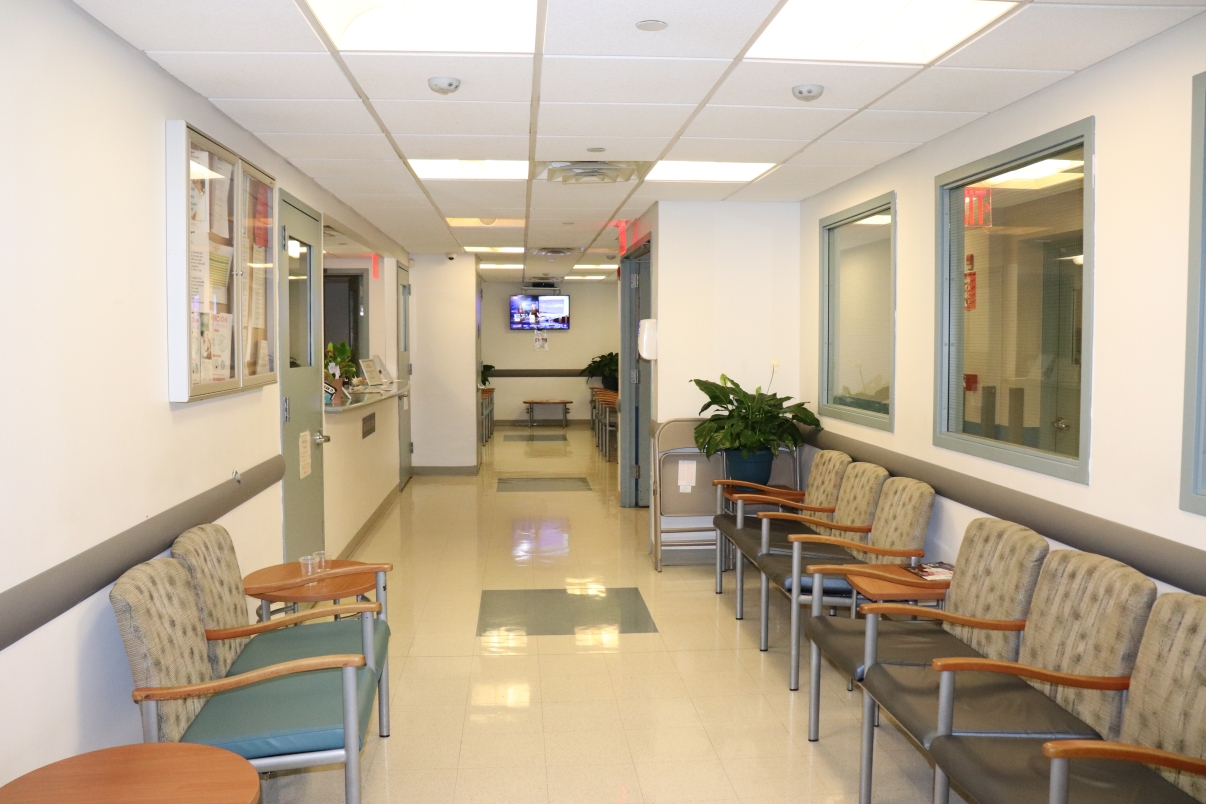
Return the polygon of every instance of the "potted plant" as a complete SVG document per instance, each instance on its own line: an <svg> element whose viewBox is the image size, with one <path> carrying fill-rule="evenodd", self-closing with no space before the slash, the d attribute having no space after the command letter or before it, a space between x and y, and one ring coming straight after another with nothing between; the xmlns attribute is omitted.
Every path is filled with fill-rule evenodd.
<svg viewBox="0 0 1206 804"><path fill-rule="evenodd" d="M696 446L710 458L718 451L724 451L728 478L765 485L769 482L774 458L781 445L797 446L803 442L803 435L796 423L821 428L819 420L803 403L787 404L792 398L762 392L761 386L749 393L722 373L719 383L697 379L692 381L709 399L699 413L715 407L719 410L696 427L694 433Z"/></svg>
<svg viewBox="0 0 1206 804"><path fill-rule="evenodd" d="M482 386L490 386L490 374L495 368L495 366L491 364L482 364L481 369L480 382Z"/></svg>
<svg viewBox="0 0 1206 804"><path fill-rule="evenodd" d="M345 380L349 382L357 376L358 370L355 362L352 357L351 347L345 342L340 342L339 344L329 343L324 353L324 365L332 377L337 391L343 387Z"/></svg>
<svg viewBox="0 0 1206 804"><path fill-rule="evenodd" d="M604 388L614 392L619 390L619 355L615 352L610 352L595 357L580 373L588 378L596 377L600 378Z"/></svg>

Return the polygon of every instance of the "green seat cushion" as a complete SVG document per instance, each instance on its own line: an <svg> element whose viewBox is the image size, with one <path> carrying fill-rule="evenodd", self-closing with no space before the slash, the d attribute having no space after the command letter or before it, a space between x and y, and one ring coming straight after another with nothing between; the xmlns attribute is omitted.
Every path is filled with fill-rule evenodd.
<svg viewBox="0 0 1206 804"><path fill-rule="evenodd" d="M334 654L363 654L362 626L358 617L336 621L303 624L267 632L254 636L231 666L228 675L238 674L270 665L303 658ZM388 655L390 629L386 621L376 618L374 622L374 652L379 665Z"/></svg>

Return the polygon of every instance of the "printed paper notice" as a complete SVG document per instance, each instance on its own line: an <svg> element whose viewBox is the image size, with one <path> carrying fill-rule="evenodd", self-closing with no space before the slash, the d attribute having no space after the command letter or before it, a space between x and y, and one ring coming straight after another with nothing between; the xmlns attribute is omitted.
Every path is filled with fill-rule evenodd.
<svg viewBox="0 0 1206 804"><path fill-rule="evenodd" d="M549 347L548 342L548 335L542 331L538 331L534 336L534 347L535 351L548 351Z"/></svg>
<svg viewBox="0 0 1206 804"><path fill-rule="evenodd" d="M361 359L359 362L369 385L382 385L383 379L375 363L371 360Z"/></svg>
<svg viewBox="0 0 1206 804"><path fill-rule="evenodd" d="M210 323L209 344L213 378L214 382L228 380L232 375L231 367L232 353L232 322L230 314L210 314Z"/></svg>
<svg viewBox="0 0 1206 804"><path fill-rule="evenodd" d="M213 301L218 304L228 304L227 290L233 253L232 247L214 246L209 253L209 278L213 296Z"/></svg>
<svg viewBox="0 0 1206 804"><path fill-rule="evenodd" d="M210 188L210 232L225 240L231 238L229 204L231 181L234 165L211 153L211 170L218 177L211 177Z"/></svg>
<svg viewBox="0 0 1206 804"><path fill-rule="evenodd" d="M311 457L311 432L305 431L299 434L299 470L300 478L303 479L310 475L312 470Z"/></svg>
<svg viewBox="0 0 1206 804"><path fill-rule="evenodd" d="M270 358L268 340L258 340L256 350L255 375L263 375L271 372Z"/></svg>
<svg viewBox="0 0 1206 804"><path fill-rule="evenodd" d="M265 268L252 266L250 270L251 275L250 284L250 326L253 328L266 329L266 289Z"/></svg>
<svg viewBox="0 0 1206 804"><path fill-rule="evenodd" d="M678 463L678 484L680 489L680 493L690 493L692 489L696 484L696 473L697 461L682 461Z"/></svg>

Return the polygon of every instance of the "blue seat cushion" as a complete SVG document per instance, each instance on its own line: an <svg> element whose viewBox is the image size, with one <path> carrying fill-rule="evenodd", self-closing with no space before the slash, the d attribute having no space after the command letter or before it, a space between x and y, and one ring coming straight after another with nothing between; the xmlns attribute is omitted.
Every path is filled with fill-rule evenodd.
<svg viewBox="0 0 1206 804"><path fill-rule="evenodd" d="M209 699L182 737L182 741L217 746L249 759L344 748L341 668L287 675L218 694ZM228 677L280 662L329 654L362 653L361 625L357 618L334 622L290 627L255 636L232 665ZM378 676L371 668L357 668L358 737L362 747L377 690ZM387 656L389 631L384 621L376 620L374 633L377 656Z"/></svg>
<svg viewBox="0 0 1206 804"><path fill-rule="evenodd" d="M228 675L239 674L270 665L303 658L334 654L363 654L362 626L358 617L336 621L304 624L282 628L257 635L247 644L230 668ZM376 618L374 622L374 651L379 665L388 655L390 629L386 621Z"/></svg>
<svg viewBox="0 0 1206 804"><path fill-rule="evenodd" d="M763 554L755 561L759 569L766 573L771 583L777 588L790 592L792 580L791 569L792 556ZM847 596L852 595L853 589L843 576L824 576L823 581L823 590L825 594ZM823 563L830 564L859 564L864 563L848 554L843 558L830 558L806 560L801 569L803 574L809 564ZM811 594L813 579L811 575L802 574L800 594Z"/></svg>

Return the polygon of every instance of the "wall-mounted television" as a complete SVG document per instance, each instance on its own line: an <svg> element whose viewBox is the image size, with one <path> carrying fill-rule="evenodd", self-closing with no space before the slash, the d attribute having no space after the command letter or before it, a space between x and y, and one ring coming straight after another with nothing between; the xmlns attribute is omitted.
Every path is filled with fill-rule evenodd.
<svg viewBox="0 0 1206 804"><path fill-rule="evenodd" d="M509 327L513 330L568 330L570 326L570 297L566 295L512 295L510 299L510 312Z"/></svg>

